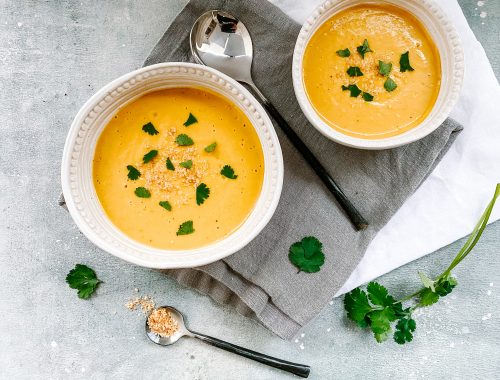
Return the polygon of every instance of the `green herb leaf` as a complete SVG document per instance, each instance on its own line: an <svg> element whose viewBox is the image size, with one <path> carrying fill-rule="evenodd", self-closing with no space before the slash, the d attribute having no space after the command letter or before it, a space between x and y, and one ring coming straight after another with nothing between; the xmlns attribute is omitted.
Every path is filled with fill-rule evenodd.
<svg viewBox="0 0 500 380"><path fill-rule="evenodd" d="M171 211L172 209L172 208L171 204L167 201L161 201L160 200L159 205L168 211Z"/></svg>
<svg viewBox="0 0 500 380"><path fill-rule="evenodd" d="M198 122L197 118L191 113L189 113L188 119L182 124L186 127L187 127L193 124Z"/></svg>
<svg viewBox="0 0 500 380"><path fill-rule="evenodd" d="M349 57L351 54L349 49L347 48L345 49L336 51L336 54L341 57L346 58L344 57Z"/></svg>
<svg viewBox="0 0 500 380"><path fill-rule="evenodd" d="M151 150L143 156L143 162L146 163L150 162L150 161L158 155L158 151L156 150Z"/></svg>
<svg viewBox="0 0 500 380"><path fill-rule="evenodd" d="M143 187L137 187L134 192L137 197L144 198L150 198L151 196L151 195L150 191Z"/></svg>
<svg viewBox="0 0 500 380"><path fill-rule="evenodd" d="M88 299L94 292L101 281L97 277L95 271L85 265L81 264L76 264L75 268L68 273L66 277L66 281L70 287L70 288L78 290L78 297L84 299Z"/></svg>
<svg viewBox="0 0 500 380"><path fill-rule="evenodd" d="M171 160L169 159L171 158L167 158L166 163L166 167L168 170L173 171L175 170L175 168Z"/></svg>
<svg viewBox="0 0 500 380"><path fill-rule="evenodd" d="M387 92L391 92L395 90L397 87L397 85L389 76L384 83L384 87Z"/></svg>
<svg viewBox="0 0 500 380"><path fill-rule="evenodd" d="M402 54L400 60L400 71L403 72L409 71L413 71L415 70L411 67L409 59L409 51L406 51L408 52Z"/></svg>
<svg viewBox="0 0 500 380"><path fill-rule="evenodd" d="M373 52L370 48L368 42L366 38L363 43L363 45L357 47L357 51L361 56L364 59L365 54L369 52Z"/></svg>
<svg viewBox="0 0 500 380"><path fill-rule="evenodd" d="M178 230L176 234L177 236L182 235L186 235L191 234L195 231L193 227L193 221L185 221L180 225Z"/></svg>
<svg viewBox="0 0 500 380"><path fill-rule="evenodd" d="M159 133L155 128L153 124L150 122L149 122L143 126L142 129L142 130L150 135L155 135Z"/></svg>
<svg viewBox="0 0 500 380"><path fill-rule="evenodd" d="M392 330L390 327L389 329L381 333L374 333L374 336L377 342L380 343L381 343L387 340L390 335L392 331Z"/></svg>
<svg viewBox="0 0 500 380"><path fill-rule="evenodd" d="M210 153L214 151L217 145L217 143L215 142L209 145L204 148L205 152Z"/></svg>
<svg viewBox="0 0 500 380"><path fill-rule="evenodd" d="M366 102L370 102L373 101L374 97L374 96L366 92L363 92L362 96L363 98Z"/></svg>
<svg viewBox="0 0 500 380"><path fill-rule="evenodd" d="M344 307L347 312L347 317L351 320L355 322L364 324L367 314L372 311L372 307L369 303L368 298L366 292L360 289L361 288L356 288L350 292L345 295L344 300Z"/></svg>
<svg viewBox="0 0 500 380"><path fill-rule="evenodd" d="M187 160L178 164L180 165L180 166L185 168L187 169L191 169L193 164L192 160Z"/></svg>
<svg viewBox="0 0 500 380"><path fill-rule="evenodd" d="M354 84L347 85L349 86L342 85L342 90L344 91L349 90L350 92L350 97L358 97L362 92L358 87L358 86Z"/></svg>
<svg viewBox="0 0 500 380"><path fill-rule="evenodd" d="M419 270L418 274L424 287L431 289L432 292L435 292L434 281L431 279L424 273L420 271Z"/></svg>
<svg viewBox="0 0 500 380"><path fill-rule="evenodd" d="M388 76L390 73L392 69L392 63L386 63L380 60L379 61L379 73L384 76Z"/></svg>
<svg viewBox="0 0 500 380"><path fill-rule="evenodd" d="M220 173L222 175L230 179L236 179L238 176L234 174L234 170L231 166L227 165L225 165L222 169Z"/></svg>
<svg viewBox="0 0 500 380"><path fill-rule="evenodd" d="M367 287L368 296L370 300L374 305L378 305L386 307L387 306L391 306L395 303L395 299L390 295L388 294L388 290L383 286L376 282L370 282Z"/></svg>
<svg viewBox="0 0 500 380"><path fill-rule="evenodd" d="M382 334L391 331L391 322L397 319L393 309L389 307L387 307L381 310L374 310L369 314L369 318L371 322L370 326L372 331L376 334Z"/></svg>
<svg viewBox="0 0 500 380"><path fill-rule="evenodd" d="M197 205L199 205L203 204L205 200L209 198L210 192L210 190L205 183L201 183L201 184L197 186L196 191L196 201Z"/></svg>
<svg viewBox="0 0 500 380"><path fill-rule="evenodd" d="M310 237L305 237L299 242L292 244L289 250L289 260L301 271L311 273L318 272L325 261L325 257L322 251L322 244L316 237L308 236Z"/></svg>
<svg viewBox="0 0 500 380"><path fill-rule="evenodd" d="M128 175L127 175L130 180L137 180L141 175L140 171L133 166L132 165L128 165L127 168L129 170Z"/></svg>
<svg viewBox="0 0 500 380"><path fill-rule="evenodd" d="M448 278L439 280L435 289L435 291L439 296L443 297L451 293L457 284L457 280L456 279L452 277L448 277Z"/></svg>
<svg viewBox="0 0 500 380"><path fill-rule="evenodd" d="M423 306L429 306L439 301L439 295L435 293L430 289L428 288L424 288L419 294L419 304Z"/></svg>
<svg viewBox="0 0 500 380"><path fill-rule="evenodd" d="M188 135L184 134L181 134L176 137L175 141L178 145L183 146L189 146L194 144L194 142Z"/></svg>
<svg viewBox="0 0 500 380"><path fill-rule="evenodd" d="M411 342L413 338L412 332L414 332L416 328L416 323L414 319L410 318L401 318L396 325L396 330L394 334L394 340L399 344L403 344L407 342Z"/></svg>
<svg viewBox="0 0 500 380"><path fill-rule="evenodd" d="M356 66L352 66L348 68L347 73L350 77L356 77L363 76L363 74L360 68Z"/></svg>

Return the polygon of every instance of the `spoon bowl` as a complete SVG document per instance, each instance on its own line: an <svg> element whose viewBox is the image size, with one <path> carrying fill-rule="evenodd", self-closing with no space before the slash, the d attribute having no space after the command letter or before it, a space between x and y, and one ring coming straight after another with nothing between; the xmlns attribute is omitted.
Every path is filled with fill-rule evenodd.
<svg viewBox="0 0 500 380"><path fill-rule="evenodd" d="M162 336L152 331L148 323L148 317L146 320L145 325L146 333L149 339L155 343L159 345L166 346L171 345L175 343L182 337L186 335L191 335L190 331L186 328L183 314L179 311L173 307L169 306L162 306L157 309L166 309L170 314L173 319L177 322L178 326L177 331L173 334L169 336Z"/></svg>

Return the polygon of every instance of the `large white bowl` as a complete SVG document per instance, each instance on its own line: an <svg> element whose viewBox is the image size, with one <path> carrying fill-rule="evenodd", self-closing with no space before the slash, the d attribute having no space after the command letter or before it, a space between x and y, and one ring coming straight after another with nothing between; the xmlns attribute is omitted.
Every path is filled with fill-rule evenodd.
<svg viewBox="0 0 500 380"><path fill-rule="evenodd" d="M303 25L298 37L294 52L292 74L295 93L303 112L313 126L325 136L334 141L351 147L374 150L392 148L413 142L426 136L438 128L449 115L459 96L462 85L464 72L464 62L463 51L459 37L452 23L436 3L430 0L378 0L374 1L360 0L328 0L316 8L312 14ZM304 88L303 75L303 58L306 47L311 37L319 27L336 13L353 6L366 3L391 4L404 9L417 17L427 30L434 41L440 54L442 79L441 86L435 105L429 115L416 127L402 134L382 139L365 139L349 136L334 129L321 119L311 104Z"/></svg>
<svg viewBox="0 0 500 380"><path fill-rule="evenodd" d="M186 63L162 63L137 70L120 77L99 90L79 111L72 124L65 143L61 172L63 192L70 214L81 231L95 244L107 252L132 263L151 268L170 268L193 267L207 264L230 255L243 247L259 234L271 218L277 206L281 193L284 169L280 145L272 123L262 107L250 93L241 85L227 76L213 69L199 65ZM250 215L236 231L221 241L200 248L188 250L166 250L149 247L130 238L116 228L106 215L98 199L92 180L92 163L97 140L106 124L120 108L148 92L172 87L188 87L207 88L223 96L239 107L247 116L257 132L264 153L264 179L261 193Z"/></svg>

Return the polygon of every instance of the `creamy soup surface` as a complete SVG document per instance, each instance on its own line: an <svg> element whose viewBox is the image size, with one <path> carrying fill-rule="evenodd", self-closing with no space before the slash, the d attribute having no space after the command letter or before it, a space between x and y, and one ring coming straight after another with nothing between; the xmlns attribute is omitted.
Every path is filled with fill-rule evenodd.
<svg viewBox="0 0 500 380"><path fill-rule="evenodd" d="M97 143L93 165L94 186L101 204L109 218L123 233L141 243L154 247L173 250L190 249L204 246L222 239L238 228L250 214L260 194L263 182L264 164L263 152L256 132L245 114L236 106L222 97L205 89L187 88L174 88L148 93L120 109L104 129Z"/></svg>
<svg viewBox="0 0 500 380"><path fill-rule="evenodd" d="M304 53L303 70L303 79L306 91L311 103L321 118L331 127L345 134L359 138L376 139L394 136L405 132L415 127L427 117L436 101L439 92L441 80L440 56L432 39L419 20L409 13L395 6L368 4L353 7L335 14L317 30L311 38ZM408 51L409 64L413 70L402 71L400 65L401 56ZM380 74L380 61L393 66L388 75ZM361 93L354 98L346 87L355 84ZM363 76L351 76L347 71L352 67L357 67ZM357 48L362 47L366 39L370 52L365 49L364 58ZM388 85L389 91L384 86L389 77L392 82ZM352 69L351 74L359 74Z"/></svg>

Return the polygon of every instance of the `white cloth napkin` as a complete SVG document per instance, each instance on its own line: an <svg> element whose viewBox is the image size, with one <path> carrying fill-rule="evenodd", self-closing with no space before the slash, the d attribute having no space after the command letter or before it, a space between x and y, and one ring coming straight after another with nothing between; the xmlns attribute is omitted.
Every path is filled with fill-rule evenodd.
<svg viewBox="0 0 500 380"><path fill-rule="evenodd" d="M464 130L431 175L379 233L369 246L363 259L336 296L343 294L402 265L428 254L470 233L493 194L496 183L500 182L500 87L482 46L476 39L465 18L457 0L440 0L439 4L453 22L461 38L465 54L465 78L461 96L455 108L450 116L463 125ZM309 15L323 0L270 0L296 21L303 23ZM490 222L500 219L500 206L493 210Z"/></svg>

